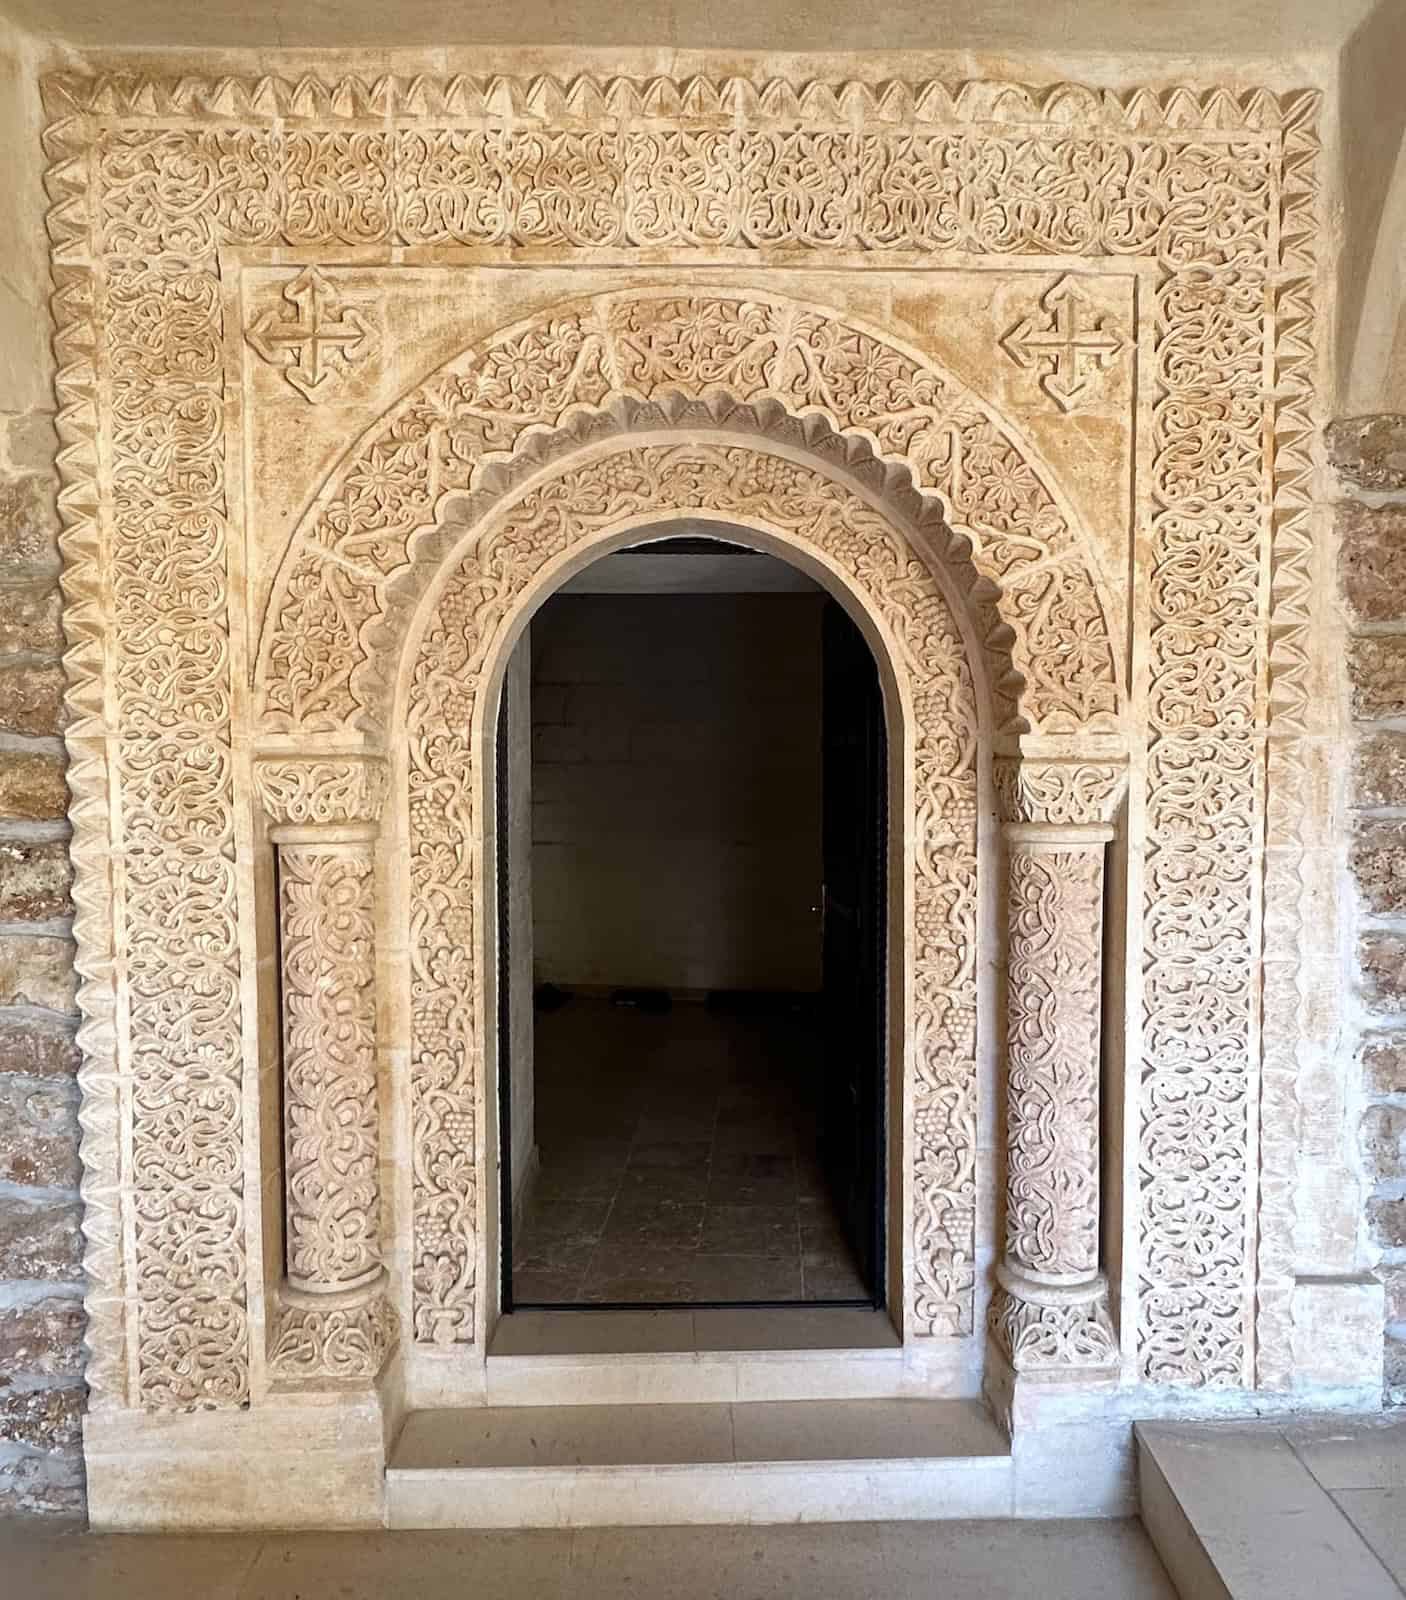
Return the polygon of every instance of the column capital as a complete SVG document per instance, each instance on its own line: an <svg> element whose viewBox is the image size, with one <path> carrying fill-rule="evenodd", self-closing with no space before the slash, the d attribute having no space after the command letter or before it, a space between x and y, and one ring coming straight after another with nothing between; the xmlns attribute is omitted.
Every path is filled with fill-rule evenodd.
<svg viewBox="0 0 1406 1600"><path fill-rule="evenodd" d="M1082 830L1100 825L1111 839L1111 823L1126 786L1128 768L1124 760L1070 756L1050 757L1000 757L994 762L993 777L1002 820L1006 825L1079 830L1069 842L1092 842Z"/></svg>
<svg viewBox="0 0 1406 1600"><path fill-rule="evenodd" d="M299 757L263 756L254 763L254 780L259 799L270 822L280 828L312 831L330 828L358 828L363 831L348 837L373 837L383 809L389 783L388 765L382 757L363 755L320 755Z"/></svg>

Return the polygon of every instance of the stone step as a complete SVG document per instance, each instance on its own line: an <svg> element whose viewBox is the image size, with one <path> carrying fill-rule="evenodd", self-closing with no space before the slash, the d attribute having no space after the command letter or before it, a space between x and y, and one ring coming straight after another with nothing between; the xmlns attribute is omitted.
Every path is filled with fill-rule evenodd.
<svg viewBox="0 0 1406 1600"><path fill-rule="evenodd" d="M902 1399L671 1405L490 1407L416 1412L406 1419L386 1474L388 1521L392 1528L505 1528L924 1520L1012 1516L1013 1472L1007 1439L978 1402Z"/></svg>
<svg viewBox="0 0 1406 1600"><path fill-rule="evenodd" d="M1235 1423L1140 1423L1135 1426L1140 1507L1143 1523L1179 1593L1189 1600L1400 1600L1403 1592L1303 1458L1302 1437L1312 1438L1313 1424Z"/></svg>
<svg viewBox="0 0 1406 1600"><path fill-rule="evenodd" d="M939 1349L903 1348L886 1313L842 1308L784 1308L768 1310L655 1311L618 1313L518 1312L500 1321L486 1363L486 1401L491 1406L570 1406L914 1398L975 1398L981 1385L972 1350L956 1341L929 1341Z"/></svg>

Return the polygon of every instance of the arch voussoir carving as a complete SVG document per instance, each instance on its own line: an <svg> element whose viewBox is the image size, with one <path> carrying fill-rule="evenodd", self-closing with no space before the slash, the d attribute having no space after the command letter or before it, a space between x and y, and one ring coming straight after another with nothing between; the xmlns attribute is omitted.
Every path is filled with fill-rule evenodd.
<svg viewBox="0 0 1406 1600"><path fill-rule="evenodd" d="M1010 631L1010 653L1022 686L1011 722L1049 733L1113 730L1123 694L1104 600L1071 521L1030 452L992 412L934 363L837 315L757 291L611 293L563 305L452 362L406 398L360 442L294 537L271 604L261 651L264 720L270 729L324 732L380 724L373 661L393 587L415 563L445 496L481 491L501 465L543 432L558 432L615 401L755 408L761 416L821 419L840 438L855 440L874 461L904 472L910 493L931 495ZM1081 642L1077 671L1046 648L1053 630L1074 629ZM1008 584L1020 598L1005 604Z"/></svg>

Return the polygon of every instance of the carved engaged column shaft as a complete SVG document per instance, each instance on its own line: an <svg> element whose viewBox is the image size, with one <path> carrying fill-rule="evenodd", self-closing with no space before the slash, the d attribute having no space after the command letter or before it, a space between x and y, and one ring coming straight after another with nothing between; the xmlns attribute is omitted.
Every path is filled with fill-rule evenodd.
<svg viewBox="0 0 1406 1600"><path fill-rule="evenodd" d="M380 1276L379 1122L376 1092L372 828L321 830L276 829L282 961L287 1281L304 1293L334 1293L365 1286Z"/></svg>
<svg viewBox="0 0 1406 1600"><path fill-rule="evenodd" d="M277 854L283 1052L286 1281L270 1365L282 1376L374 1377L394 1339L394 1321L387 1302L381 1244L379 1107L377 1078L374 852L385 774L377 762L263 762L257 776Z"/></svg>
<svg viewBox="0 0 1406 1600"><path fill-rule="evenodd" d="M1100 1260L1100 1112L1103 987L1103 912L1105 851L1115 832L1102 818L1121 785L1119 769L1047 764L1005 784L1008 859L1006 1234L992 1314L995 1330L1017 1371L1109 1366L1117 1357Z"/></svg>

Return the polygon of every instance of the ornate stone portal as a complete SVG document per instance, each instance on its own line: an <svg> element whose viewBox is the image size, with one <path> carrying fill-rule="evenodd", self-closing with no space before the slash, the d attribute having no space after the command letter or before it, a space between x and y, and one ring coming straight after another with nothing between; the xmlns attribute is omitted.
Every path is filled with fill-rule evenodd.
<svg viewBox="0 0 1406 1600"><path fill-rule="evenodd" d="M1310 968L1334 935L1304 916L1317 817L1303 772L1317 712L1304 639L1312 621L1308 451L1315 375L1315 95L765 81L53 78L48 85L78 886L95 1519L104 1519L104 1438L139 1438L147 1414L250 1411L231 1441L326 1395L408 1391L412 1404L472 1390L493 1321L491 867L484 848L491 712L508 647L525 617L573 569L671 514L724 521L815 572L858 615L879 655L900 737L901 936L896 952L894 1307L905 1341L979 1365L986 1321L1021 1379L1094 1369L1101 1382L1283 1388L1293 1383L1293 1093L1322 1042ZM979 1133L1000 1081L1008 1086L1005 1154ZM157 1519L181 1519L180 1474L146 1490ZM1122 1160L1099 1137L1099 1099L1117 1104ZM1005 1003L989 980L1003 924L1009 948Z"/></svg>

